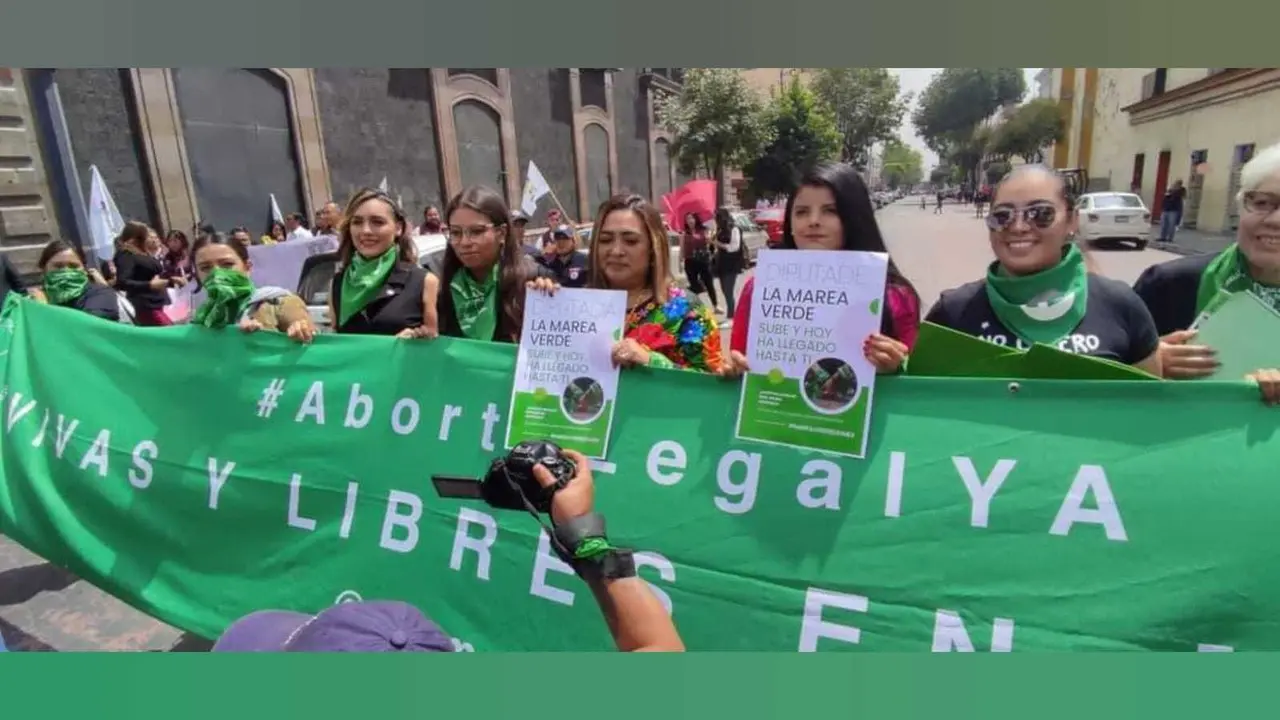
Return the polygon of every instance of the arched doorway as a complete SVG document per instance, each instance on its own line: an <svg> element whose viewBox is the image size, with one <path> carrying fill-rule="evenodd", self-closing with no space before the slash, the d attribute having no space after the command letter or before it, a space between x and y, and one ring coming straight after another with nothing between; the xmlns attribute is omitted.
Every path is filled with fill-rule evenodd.
<svg viewBox="0 0 1280 720"><path fill-rule="evenodd" d="M612 192L609 170L609 140L607 130L597 123L587 124L583 133L586 159L586 192L588 203L588 217L592 217L603 203L607 201Z"/></svg>
<svg viewBox="0 0 1280 720"><path fill-rule="evenodd" d="M282 77L267 69L215 68L178 68L171 71L197 209L197 222L210 223L221 231L242 224L259 233L270 223L270 195L274 194L282 212L309 212L303 193L287 83Z"/></svg>
<svg viewBox="0 0 1280 720"><path fill-rule="evenodd" d="M487 104L473 100L463 100L453 106L453 116L458 155L460 179L463 187L479 184L486 186L505 195L506 180L503 159L500 118L497 112Z"/></svg>

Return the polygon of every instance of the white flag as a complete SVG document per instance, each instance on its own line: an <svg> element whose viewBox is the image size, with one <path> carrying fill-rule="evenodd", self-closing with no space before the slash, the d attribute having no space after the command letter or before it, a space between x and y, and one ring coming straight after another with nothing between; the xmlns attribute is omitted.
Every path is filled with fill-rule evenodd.
<svg viewBox="0 0 1280 720"><path fill-rule="evenodd" d="M88 218L90 239L95 257L100 260L108 260L114 256L114 240L124 228L124 221L96 166L90 166L91 182Z"/></svg>
<svg viewBox="0 0 1280 720"><path fill-rule="evenodd" d="M378 188L381 192L385 193L389 193L389 188L388 181L385 175Z"/></svg>
<svg viewBox="0 0 1280 720"><path fill-rule="evenodd" d="M536 213L538 200L544 196L550 193L550 187L543 176L534 163L530 161L528 165L526 182L523 189L522 196L521 208L524 213L531 217Z"/></svg>
<svg viewBox="0 0 1280 720"><path fill-rule="evenodd" d="M271 215L273 222L284 224L284 217L279 207L274 194L270 194Z"/></svg>

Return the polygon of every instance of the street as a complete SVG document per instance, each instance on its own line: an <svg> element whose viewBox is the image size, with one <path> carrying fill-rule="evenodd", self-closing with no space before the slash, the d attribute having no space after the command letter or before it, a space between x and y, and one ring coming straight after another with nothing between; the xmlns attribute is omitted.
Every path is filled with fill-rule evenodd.
<svg viewBox="0 0 1280 720"><path fill-rule="evenodd" d="M143 615L62 570L53 567L5 538L0 536L0 632L11 649L67 651L108 650L127 651L203 649L203 642L182 641L181 633ZM944 290L981 277L992 258L984 222L974 216L973 206L948 204L941 215L935 215L932 203L923 211L917 199L908 198L879 211L881 226L892 254L902 272L916 285L925 313ZM1172 253L1151 249L1139 251L1123 247L1094 249L1094 256L1105 274L1132 283L1147 266L1177 257Z"/></svg>

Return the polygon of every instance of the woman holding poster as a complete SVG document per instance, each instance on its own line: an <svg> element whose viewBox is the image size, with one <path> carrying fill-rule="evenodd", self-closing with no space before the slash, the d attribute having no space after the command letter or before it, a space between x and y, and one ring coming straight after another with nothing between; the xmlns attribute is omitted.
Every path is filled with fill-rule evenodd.
<svg viewBox="0 0 1280 720"><path fill-rule="evenodd" d="M1236 199L1240 210L1236 242L1220 253L1189 256L1149 267L1133 286L1154 317L1157 331L1163 335L1161 348L1162 364L1165 376L1172 379L1191 379L1213 376L1220 364L1211 347L1195 342L1196 331L1190 329L1218 294L1245 291L1280 314L1280 145L1273 145L1256 155L1243 166L1240 175L1241 192ZM1260 385L1264 399L1270 403L1280 403L1280 371L1273 367L1259 369L1250 375Z"/></svg>
<svg viewBox="0 0 1280 720"><path fill-rule="evenodd" d="M781 248L803 250L847 250L889 254L878 226L868 188L856 169L846 163L818 167L803 178L797 191L788 200L784 216ZM868 337L863 347L866 358L882 373L898 372L918 334L920 311L919 296L890 258L885 293L886 310L881 317L881 331ZM731 356L727 365L726 375L737 376L747 371L746 351L754 282L752 277L746 281L736 305L737 313L731 336Z"/></svg>
<svg viewBox="0 0 1280 720"><path fill-rule="evenodd" d="M514 230L506 203L497 192L482 186L471 186L455 196L447 206L444 216L447 226L448 242L441 265L440 290L438 296L439 330L443 336L517 344L523 327L525 286L531 282L536 289L552 290L557 286L546 271L523 250L523 239Z"/></svg>
<svg viewBox="0 0 1280 720"><path fill-rule="evenodd" d="M1072 239L1078 220L1063 177L1041 166L1023 166L1010 173L995 189L987 219L991 246L996 258L984 278L944 292L925 320L1011 349L1026 350L1038 342L1054 346L1064 351L1103 358L1137 367L1159 377L1161 373L1158 336L1150 313L1136 294L1124 283L1089 272L1084 254Z"/></svg>
<svg viewBox="0 0 1280 720"><path fill-rule="evenodd" d="M430 338L437 334L435 306L439 281L418 265L416 247L410 236L411 228L402 209L389 195L377 189L364 189L353 195L346 208L339 237L338 260L340 267L331 284L329 309L333 330L340 334L381 335L403 338Z"/></svg>
<svg viewBox="0 0 1280 720"><path fill-rule="evenodd" d="M668 236L660 212L639 195L616 195L601 205L592 230L590 255L592 259L588 288L626 290L628 311L623 339L614 346L614 361L621 367L645 366L719 373L724 369L720 334L714 313L688 292L673 285L670 277Z"/></svg>

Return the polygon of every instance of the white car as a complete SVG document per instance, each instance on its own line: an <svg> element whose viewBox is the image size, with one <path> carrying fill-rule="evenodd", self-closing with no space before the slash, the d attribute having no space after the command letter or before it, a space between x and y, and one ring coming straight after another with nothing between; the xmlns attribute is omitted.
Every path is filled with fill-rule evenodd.
<svg viewBox="0 0 1280 720"><path fill-rule="evenodd" d="M1109 240L1123 240L1133 242L1140 251L1150 243L1151 227L1151 213L1137 194L1118 192L1085 193L1079 200L1076 207L1079 221L1078 237L1084 241Z"/></svg>

